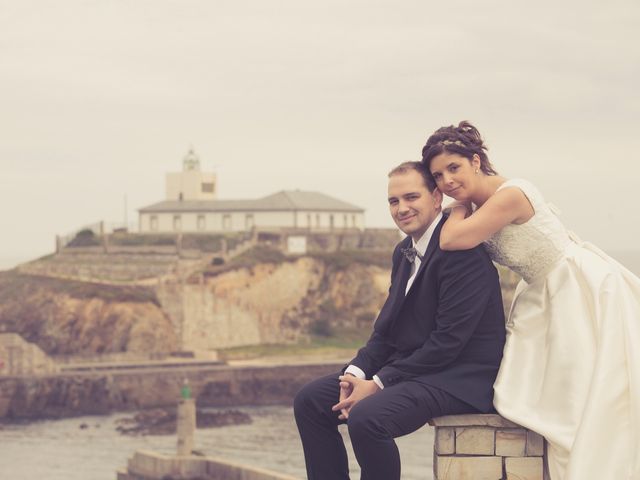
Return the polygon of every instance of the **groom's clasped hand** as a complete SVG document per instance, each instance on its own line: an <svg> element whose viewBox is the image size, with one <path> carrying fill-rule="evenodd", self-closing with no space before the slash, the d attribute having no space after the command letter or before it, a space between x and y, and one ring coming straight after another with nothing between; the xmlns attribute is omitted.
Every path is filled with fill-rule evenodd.
<svg viewBox="0 0 640 480"><path fill-rule="evenodd" d="M332 411L340 411L339 419L344 420L348 418L349 412L353 406L361 400L378 392L380 389L373 380L366 380L360 379L350 374L346 374L338 377L340 388L340 393L339 402L332 407Z"/></svg>

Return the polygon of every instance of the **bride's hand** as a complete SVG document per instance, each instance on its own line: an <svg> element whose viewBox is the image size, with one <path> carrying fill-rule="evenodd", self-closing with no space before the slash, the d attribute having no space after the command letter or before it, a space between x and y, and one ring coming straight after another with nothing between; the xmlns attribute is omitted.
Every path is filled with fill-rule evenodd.
<svg viewBox="0 0 640 480"><path fill-rule="evenodd" d="M450 215L455 211L464 211L464 216L461 218L465 218L472 213L471 203L467 202L453 201L444 207L443 210L444 213L448 213Z"/></svg>

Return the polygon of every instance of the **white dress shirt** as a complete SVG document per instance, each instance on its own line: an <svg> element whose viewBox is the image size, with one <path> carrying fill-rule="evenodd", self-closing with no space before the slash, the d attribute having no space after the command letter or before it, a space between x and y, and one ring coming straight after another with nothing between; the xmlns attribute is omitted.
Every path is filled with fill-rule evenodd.
<svg viewBox="0 0 640 480"><path fill-rule="evenodd" d="M435 229L442 217L441 211L432 222L428 228L418 241L412 240L412 245L423 258ZM419 258L417 255L411 267L411 274L406 284L405 295L408 293L414 281L421 264L420 256ZM366 377L364 371L355 365L350 364L345 371L345 374L349 373L361 379L365 379ZM378 376L374 374L373 380L381 390L384 386ZM405 261L404 257L401 261Z"/></svg>

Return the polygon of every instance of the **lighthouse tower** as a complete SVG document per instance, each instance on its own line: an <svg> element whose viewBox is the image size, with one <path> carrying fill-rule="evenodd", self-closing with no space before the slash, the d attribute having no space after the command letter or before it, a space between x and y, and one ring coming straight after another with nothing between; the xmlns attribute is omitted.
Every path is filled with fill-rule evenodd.
<svg viewBox="0 0 640 480"><path fill-rule="evenodd" d="M181 172L166 173L166 200L212 200L216 198L217 185L215 172L202 172L200 168L200 159L191 147L183 159L183 168Z"/></svg>

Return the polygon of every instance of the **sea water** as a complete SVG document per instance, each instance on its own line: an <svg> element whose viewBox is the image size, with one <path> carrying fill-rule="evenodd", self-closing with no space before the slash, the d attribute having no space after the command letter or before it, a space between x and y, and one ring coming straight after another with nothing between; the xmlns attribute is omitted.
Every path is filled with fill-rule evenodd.
<svg viewBox="0 0 640 480"><path fill-rule="evenodd" d="M116 430L118 420L132 415L121 413L106 416L85 416L75 418L0 425L0 479L23 480L114 480L118 469L126 466L127 460L137 450L149 450L169 454L176 453L176 435L157 435L133 436L123 435ZM306 478L302 451L291 407L248 407L236 409L251 415L252 424L200 429L196 432L195 448L205 455L289 474L302 479ZM427 425L416 432L397 439L402 461L402 480L423 480L432 478L433 429ZM359 479L359 471L348 438L345 426L340 426L349 455L351 479ZM206 409L212 411L220 411L223 409Z"/></svg>

